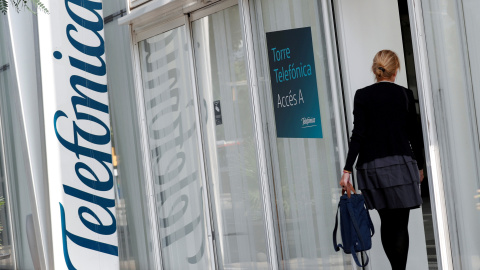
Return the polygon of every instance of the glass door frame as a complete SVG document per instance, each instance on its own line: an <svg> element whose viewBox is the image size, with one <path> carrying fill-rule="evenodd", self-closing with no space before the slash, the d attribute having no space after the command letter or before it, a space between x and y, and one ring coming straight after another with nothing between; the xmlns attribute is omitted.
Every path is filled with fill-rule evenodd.
<svg viewBox="0 0 480 270"><path fill-rule="evenodd" d="M259 161L259 171L264 218L266 226L268 258L271 269L278 270L278 264L273 223L273 216L268 183L270 167L266 163L266 151L264 141L264 131L260 109L260 99L258 93L253 47L252 28L248 0L225 0L201 5L169 21L156 23L151 26L138 28L131 24L131 52L133 61L137 110L139 114L138 117L141 140L143 168L147 186L146 187L150 228L155 237L152 241L152 250L155 269L164 269L163 264L161 247L159 239L159 231L157 225L157 211L155 206L152 170L148 153L148 136L139 53L139 42L146 39L182 26L186 28L189 63L194 99L195 116L197 125L196 135L200 154L202 185L207 189L203 194L205 214L208 216L207 223L208 248L212 257L211 263L212 269L218 269L218 265L214 232L211 197L207 177L205 151L202 133L202 126L199 103L199 92L196 76L191 23L206 16L235 5L239 5L243 38L246 44L247 82L251 96L254 120L254 129L256 140L256 148ZM131 23L128 17L122 21ZM153 12L161 14L161 9ZM135 14L134 19L141 15Z"/></svg>
<svg viewBox="0 0 480 270"><path fill-rule="evenodd" d="M4 205L7 209L8 224L4 225L8 227L9 236L9 240L11 248L11 260L13 263L14 269L18 269L19 262L17 261L17 257L19 256L16 243L19 237L18 236L16 230L14 230L14 210L19 207L15 207L16 203L12 199L12 193L16 188L12 186L10 174L11 166L9 166L7 158L8 158L6 146L7 139L5 134L5 130L4 117L6 114L5 110L2 105L0 108L0 154L1 170L0 175L4 176L3 180L5 184L5 195L3 196L6 203ZM29 178L31 179L31 174L29 169L27 169L27 173ZM38 243L42 243L37 236L35 240ZM29 154L24 150L23 155ZM0 83L2 83L2 78L0 78ZM29 164L27 160L27 164ZM37 231L37 235L39 235Z"/></svg>
<svg viewBox="0 0 480 270"><path fill-rule="evenodd" d="M236 5L239 6L243 40L245 41L245 49L247 73L247 84L249 89L251 106L253 110L252 114L254 118L254 132L258 162L261 194L265 225L267 252L267 256L271 269L278 270L278 263L275 241L275 232L273 220L273 211L271 203L269 187L269 179L271 168L267 163L267 153L265 141L264 127L260 104L261 100L258 91L258 84L253 45L253 38L249 4L249 0L227 0L217 2L211 5L195 11L186 16L188 20L189 46L189 52L192 58L191 60L195 92L196 98L200 97L194 66L193 35L191 27L191 23L209 15ZM206 166L204 147L202 144L202 160ZM203 124L198 117L199 125L199 132L203 131ZM199 100L196 100L196 107L198 116L200 111L198 106ZM214 221L211 215L212 211L210 207L210 216L212 226ZM217 247L216 242L214 245L214 252ZM208 200L211 208L212 207L211 200ZM215 252L215 261L218 263ZM206 180L205 185L209 186ZM214 235L213 227L211 227ZM205 174L204 178L207 178Z"/></svg>
<svg viewBox="0 0 480 270"><path fill-rule="evenodd" d="M139 53L139 42L182 26L186 27L187 42L189 59L189 70L191 77L192 85L191 85L194 97L197 97L197 88L193 58L193 51L191 35L190 20L188 15L181 15L175 19L161 24L152 26L137 32L132 30L132 54L134 67L136 100L138 114L141 139L142 157L145 178L147 183L146 191L148 206L150 229L155 237L152 241L152 253L156 269L164 269L162 255L159 230L157 225L158 215L155 204L154 182L148 148L148 135L141 73ZM198 99L194 98L194 102L195 120L197 124L196 133L196 138L199 149L199 156L201 172L201 177L202 185L207 188L203 194L204 210L207 217L207 243L209 251L212 256L211 265L213 269L217 269L216 259L214 250L213 239L212 220L208 188L205 171L205 160L201 132Z"/></svg>
<svg viewBox="0 0 480 270"><path fill-rule="evenodd" d="M0 175L4 175L4 208L7 210L6 219L7 224L2 225L8 228L8 236L11 250L9 259L12 264L6 266L13 266L13 269L18 269L20 264L20 259L23 254L21 241L23 234L18 232L14 227L22 227L20 215L19 212L20 208L18 200L14 200L14 194L19 194L20 192L15 184L17 182L13 176L16 170L12 165L14 161L11 157L14 153L16 148L13 144L7 142L13 142L13 138L8 135L7 129L7 117L9 117L7 108L0 106L0 171ZM27 142L22 104L21 103L16 63L16 58L12 49L6 49L6 63L5 69L0 70L0 85L7 83L11 88L13 94L10 101L19 109L14 112L19 113L20 122L19 127L20 131L18 135L20 140L23 144L20 149L25 168L26 187L30 200L31 213L33 224L41 224L38 213L39 206L36 200L36 193L29 154L31 150ZM30 239L37 243L37 255L41 266L47 265L42 238L39 226L34 226L34 238ZM0 24L4 31L0 38L4 38L6 44L13 42L11 22L7 14ZM0 98L5 98L1 93ZM32 264L34 254L32 254ZM47 216L50 212L47 210ZM2 75L7 76L2 78Z"/></svg>

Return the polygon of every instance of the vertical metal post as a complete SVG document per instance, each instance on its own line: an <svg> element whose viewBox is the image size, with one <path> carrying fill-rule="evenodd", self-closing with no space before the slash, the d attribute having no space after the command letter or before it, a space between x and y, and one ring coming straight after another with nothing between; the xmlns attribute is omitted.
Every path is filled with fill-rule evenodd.
<svg viewBox="0 0 480 270"><path fill-rule="evenodd" d="M14 213L14 208L11 202L13 202L10 195L12 192L8 168L9 169L8 163L6 159L7 157L6 140L4 130L5 126L3 120L5 113L3 106L0 106L0 131L1 149L0 155L2 155L1 161L2 161L3 172L2 172L5 177L5 194L6 206L8 210L8 218L9 220L8 229L11 234L11 259L14 265L14 269L18 269L18 265L16 255L16 242L17 234L15 229L14 231L14 218L13 214ZM0 36L1 40L8 40L11 38L7 18L0 18L4 23L0 22L0 27L4 27L7 33L4 33L4 36ZM13 58L10 52L7 57L11 63L4 66L3 71L8 73L8 69L13 65ZM2 81L0 77L0 83ZM0 95L0 97L4 97ZM9 74L5 75L8 76Z"/></svg>
<svg viewBox="0 0 480 270"><path fill-rule="evenodd" d="M10 66L12 70L13 74L11 83L16 85L15 90L17 91L12 91L13 95L10 101L13 107L19 115L19 126L20 132L16 135L20 141L25 143L21 147L23 162L24 162L25 176L28 188L28 192L30 196L30 205L32 213L32 219L34 226L35 237L34 241L37 243L39 265L43 270L46 266L44 248L41 231L41 224L38 212L37 204L39 191L35 187L34 182L35 180L32 171L30 142L28 141L24 110L25 105L21 98L21 90L18 77L19 71L16 64L17 60L17 55L14 49L11 49L8 53L11 61ZM15 188L11 182L9 170L11 164L5 169L6 173L7 198L7 206L10 212L9 216L11 224L18 220L17 225L24 226L20 223L22 219L17 217L14 221L14 213L18 211L13 204L14 200L11 199L11 195L16 192ZM11 228L12 238L12 253L15 269L17 269L19 264L17 258L21 249L16 249L15 244L16 240L21 241L20 236L16 231ZM11 14L9 14L6 19L7 39L12 47L10 48L15 48L12 33L13 31ZM5 140L3 140L3 147L6 148ZM5 148L3 153L10 153ZM14 161L5 161L6 164ZM4 160L8 157L4 155ZM6 134L2 132L2 136Z"/></svg>
<svg viewBox="0 0 480 270"><path fill-rule="evenodd" d="M161 254L161 248L159 240L160 235L159 234L157 224L157 215L153 179L149 153L148 136L143 90L140 61L139 56L138 42L135 37L135 33L131 30L132 40L131 38L132 57L134 68L134 77L136 96L136 100L138 111L138 120L139 124L143 163L143 174L145 178L146 186L147 203L149 223L152 237L151 242L151 247L155 269L163 269L163 264Z"/></svg>
<svg viewBox="0 0 480 270"><path fill-rule="evenodd" d="M340 71L337 63L338 61L335 39L335 33L331 33L333 20L332 8L328 5L327 1L321 1L322 16L325 34L325 39L329 73L331 86L331 91L333 103L333 110L335 121L335 130L338 149L338 157L341 162L345 162L348 143L347 133L342 129L345 118L343 114L343 103L341 96L342 91L340 87L340 80L339 75Z"/></svg>
<svg viewBox="0 0 480 270"><path fill-rule="evenodd" d="M8 209L8 218L9 220L8 229L11 234L11 259L14 263L14 269L18 269L18 265L16 257L16 246L15 241L16 237L16 230L13 229L14 217L13 215L14 211L11 201L12 201L10 194L11 195L10 179L8 169L8 165L6 161L7 155L5 148L6 147L5 140L4 128L3 117L5 113L2 106L0 106L0 141L1 139L0 146L0 155L3 155L0 159L2 162L1 166L3 167L1 174L5 175L4 176L5 186L5 194L6 206Z"/></svg>
<svg viewBox="0 0 480 270"><path fill-rule="evenodd" d="M271 269L278 270L278 262L275 241L275 234L273 218L273 212L271 202L269 186L268 171L266 152L264 141L264 134L258 90L258 82L254 55L252 27L251 22L249 4L249 0L239 0L239 7L242 26L243 38L245 42L245 47L247 70L248 77L247 78L251 96L251 102L253 110L253 115L256 144L257 156L259 161L258 165L259 167L260 181L263 203L267 248L269 255L268 257Z"/></svg>
<svg viewBox="0 0 480 270"><path fill-rule="evenodd" d="M440 159L439 144L436 129L436 123L434 111L433 94L431 89L431 85L428 62L428 57L424 30L422 9L420 0L408 0L408 5L410 20L415 63L415 67L417 75L419 100L422 119L422 128L424 132L425 149L427 169L428 175L432 177L429 185L436 247L438 267L440 269L448 270L453 269L451 250L445 199L442 170Z"/></svg>
<svg viewBox="0 0 480 270"><path fill-rule="evenodd" d="M218 269L215 236L215 232L213 224L212 205L210 198L214 198L210 194L210 186L207 180L207 170L206 168L207 164L205 156L205 147L203 143L202 136L203 125L200 112L199 99L200 95L196 78L194 51L193 48L193 33L191 28L191 24L189 16L185 14L185 23L187 39L187 43L189 58L189 69L190 69L192 93L194 102L197 137L197 142L199 149L202 184L204 188L204 190L202 194L205 212L207 217L207 231L209 240L208 245L211 256L212 254L211 265L212 269Z"/></svg>

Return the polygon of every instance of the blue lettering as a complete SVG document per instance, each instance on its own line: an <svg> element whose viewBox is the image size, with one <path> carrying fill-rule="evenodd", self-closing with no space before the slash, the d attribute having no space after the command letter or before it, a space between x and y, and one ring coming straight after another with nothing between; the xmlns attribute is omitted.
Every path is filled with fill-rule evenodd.
<svg viewBox="0 0 480 270"><path fill-rule="evenodd" d="M54 127L57 138L62 145L70 151L76 153L78 159L80 155L92 158L100 162L105 162L112 163L112 158L111 154L88 148L79 145L78 142L76 132L74 136L75 138L74 143L71 143L63 138L59 133L57 127L57 122L58 118L63 117L69 118L64 112L59 110L55 113L54 118Z"/></svg>
<svg viewBox="0 0 480 270"><path fill-rule="evenodd" d="M95 232L101 234L111 234L115 233L116 229L116 220L112 212L108 209L115 206L115 199L109 199L97 196L83 191L63 184L65 194L69 195L71 196L99 206L107 212L112 220L112 224L108 226L103 226L107 228L101 228L97 225L87 221L83 218L82 214L86 212L90 214L93 213L91 210L84 206L79 208L79 216L82 222L86 227ZM93 217L99 221L98 217L96 215ZM95 248L91 248L89 249L98 250ZM103 225L100 221L99 224ZM89 222L86 224L84 223Z"/></svg>
<svg viewBox="0 0 480 270"><path fill-rule="evenodd" d="M100 41L100 45L96 47L93 47L82 44L74 39L70 34L71 30L72 31L78 32L77 28L73 25L69 24L66 29L67 37L71 44L78 50L86 55L99 57L103 55L105 51L104 46L104 41L100 34L96 31L92 31L97 37Z"/></svg>
<svg viewBox="0 0 480 270"><path fill-rule="evenodd" d="M62 230L62 235L64 255L65 259L68 269L77 269L73 265L70 259L68 249L67 238L71 240L74 243L82 247L108 254L118 256L118 246L111 245L93 240L81 237L77 235L70 233L67 229L65 217L65 212L62 204L60 203L61 218Z"/></svg>
<svg viewBox="0 0 480 270"><path fill-rule="evenodd" d="M109 177L107 181L101 181L91 168L84 163L81 162L77 162L75 166L75 170L76 174L81 181L87 186L93 189L100 191L107 191L113 188L113 175L111 171L105 163L101 162L101 163L107 172L109 176ZM80 171L82 168L91 174L95 180L93 180L82 175Z"/></svg>
<svg viewBox="0 0 480 270"><path fill-rule="evenodd" d="M67 12L69 15L77 24L82 26L87 29L94 31L101 31L103 28L103 17L94 10L102 10L102 2L94 2L87 0L65 0L65 4ZM97 21L93 22L85 19L79 16L72 11L68 3L72 3L90 11L93 15L97 17Z"/></svg>
<svg viewBox="0 0 480 270"><path fill-rule="evenodd" d="M99 117L78 111L80 106L92 109L105 114L109 113L108 105L95 100L84 93L78 88L80 86L98 93L107 93L107 86L73 74L70 78L70 86L80 96L71 96L71 102L77 121L87 120L100 126L105 130L100 135L91 133L80 128L76 121L72 121L73 135L73 142L68 141L60 135L57 124L60 118L69 118L63 110L56 111L54 118L54 128L56 136L61 145L74 154L78 160L82 156L94 159L101 164L108 174L108 179L104 181L100 180L99 175L93 168L80 161L75 164L75 173L79 180L86 186L97 191L110 191L113 187L113 175L109 165L112 163L112 154L79 145L79 136L90 143L97 145L104 145L111 142L111 133L108 123L104 123ZM90 56L99 59L97 63L88 62L69 56L69 61L71 66L87 73L98 76L106 76L106 65L102 57L105 53L105 43L100 31L104 29L102 16L97 11L102 11L102 3L88 0L64 0L66 11L72 20L79 26L91 31L99 40L99 44L95 46L88 46L80 42L72 36L72 32L79 32L73 24L66 25L66 36L73 47L86 56ZM85 206L79 206L78 211L79 219L86 228L100 235L113 235L116 231L116 219L110 208L115 208L115 200L98 196L63 184L64 193L75 198L97 205L110 216L111 224L104 224L97 213ZM64 257L68 269L75 269L70 259L67 241L69 239L78 246L103 253L118 256L118 246L112 245L89 239L74 234L68 231L65 216L64 206L60 203L62 234ZM73 10L78 11L81 7L83 12L90 12L97 20L90 21L78 15ZM54 58L61 59L61 53L55 51Z"/></svg>
<svg viewBox="0 0 480 270"><path fill-rule="evenodd" d="M78 139L77 134L79 135L86 140L90 142L95 144L102 145L109 143L111 138L110 133L109 127L99 119L98 118L88 114L82 113L78 113L77 115L77 119L80 120L88 120L96 123L102 126L105 130L105 134L103 135L95 135L85 131L78 127L78 126L74 120L73 122L73 126L75 137L74 136L75 144L78 144Z"/></svg>
<svg viewBox="0 0 480 270"><path fill-rule="evenodd" d="M104 61L101 57L96 57L100 60L101 66L95 66L70 56L70 58L69 56L71 66L75 67L81 70L97 76L102 76L106 75L106 65ZM78 48L77 48L77 49L81 50Z"/></svg>
<svg viewBox="0 0 480 270"><path fill-rule="evenodd" d="M271 48L274 61L275 62L281 61L286 59L288 58L289 60L290 56L290 50L289 48L285 48L280 50L276 50L276 48Z"/></svg>

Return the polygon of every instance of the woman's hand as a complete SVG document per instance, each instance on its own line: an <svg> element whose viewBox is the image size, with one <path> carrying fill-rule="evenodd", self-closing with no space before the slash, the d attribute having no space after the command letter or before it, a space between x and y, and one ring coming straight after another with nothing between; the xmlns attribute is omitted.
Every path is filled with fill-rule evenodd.
<svg viewBox="0 0 480 270"><path fill-rule="evenodd" d="M342 188L341 194L343 195L344 192L346 192L349 199L351 196L351 192L356 193L351 182L350 181L350 173L346 172L344 172L339 183Z"/></svg>
<svg viewBox="0 0 480 270"><path fill-rule="evenodd" d="M419 170L420 178L420 182L422 182L424 178L424 173L423 169L421 170Z"/></svg>

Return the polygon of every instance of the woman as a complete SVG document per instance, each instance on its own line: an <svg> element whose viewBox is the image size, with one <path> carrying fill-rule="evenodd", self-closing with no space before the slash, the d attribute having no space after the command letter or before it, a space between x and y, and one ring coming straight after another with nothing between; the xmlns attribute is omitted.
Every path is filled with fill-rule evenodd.
<svg viewBox="0 0 480 270"><path fill-rule="evenodd" d="M408 224L410 209L417 208L422 204L419 187L420 182L423 178L423 143L421 129L417 119L413 92L393 83L400 68L399 60L396 54L389 50L382 50L376 54L373 60L372 70L378 82L357 91L354 98L354 127L345 166L341 180L342 192L347 191L348 196L353 188L350 182L350 177L355 161L358 155L357 170L358 187L362 192L368 209L377 209L381 220L381 236L382 244L393 270L404 270L406 266L409 245Z"/></svg>

